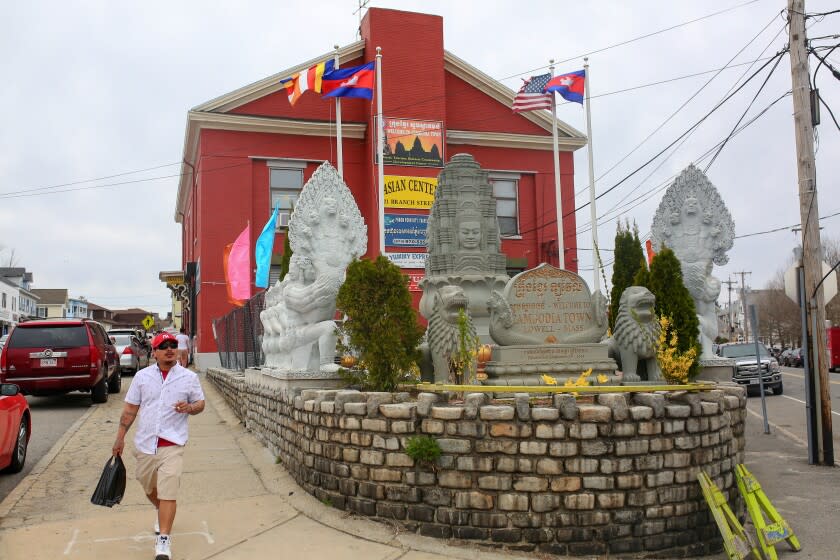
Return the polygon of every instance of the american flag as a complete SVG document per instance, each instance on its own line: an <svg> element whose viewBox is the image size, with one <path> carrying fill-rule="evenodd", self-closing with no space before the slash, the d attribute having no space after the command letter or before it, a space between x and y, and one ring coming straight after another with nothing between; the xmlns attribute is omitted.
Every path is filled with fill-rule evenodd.
<svg viewBox="0 0 840 560"><path fill-rule="evenodd" d="M545 75L534 76L525 81L522 87L516 95L513 102L512 108L513 112L520 112L531 111L541 109L551 109L551 94L543 93L543 89L551 78L551 74L543 74Z"/></svg>

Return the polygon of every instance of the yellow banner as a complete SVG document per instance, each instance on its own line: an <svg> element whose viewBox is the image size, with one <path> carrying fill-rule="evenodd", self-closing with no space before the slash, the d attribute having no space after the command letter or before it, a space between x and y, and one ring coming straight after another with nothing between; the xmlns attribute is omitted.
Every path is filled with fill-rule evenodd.
<svg viewBox="0 0 840 560"><path fill-rule="evenodd" d="M392 208L430 209L434 200L434 195L438 180L433 178L406 176L397 176L385 175L384 198L385 206Z"/></svg>

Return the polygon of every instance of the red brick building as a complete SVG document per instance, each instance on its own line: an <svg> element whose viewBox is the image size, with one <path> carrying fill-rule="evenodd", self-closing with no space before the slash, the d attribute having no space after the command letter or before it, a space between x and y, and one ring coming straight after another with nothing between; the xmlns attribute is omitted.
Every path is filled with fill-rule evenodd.
<svg viewBox="0 0 840 560"><path fill-rule="evenodd" d="M280 80L333 57L335 53L328 53L193 108L189 113L185 133L182 176L177 196L175 220L182 224L183 263L189 296L187 330L196 336L199 367L218 361L211 322L233 309L227 300L222 261L223 250L250 222L253 245L277 200L286 209L316 168L326 160L336 165L335 103L308 91L292 107ZM444 48L442 17L371 7L361 24L361 40L337 50L341 67L360 65L375 59L377 46L382 48L383 116L387 119L440 123L442 159L447 162L455 153L470 153L491 176L498 199L503 246L511 273L546 262L558 265L551 113L545 111L515 114L511 109L514 92ZM343 175L368 225L368 257L378 254L381 227L377 207L375 99L342 99ZM565 268L577 271L572 152L587 143L584 134L558 121L565 256ZM385 176L436 178L441 168L385 165ZM428 209L386 209L387 214L428 214ZM281 253L284 230L281 226L275 244L275 253ZM386 247L386 251L423 252L423 248ZM422 268L404 268L415 281L423 274Z"/></svg>

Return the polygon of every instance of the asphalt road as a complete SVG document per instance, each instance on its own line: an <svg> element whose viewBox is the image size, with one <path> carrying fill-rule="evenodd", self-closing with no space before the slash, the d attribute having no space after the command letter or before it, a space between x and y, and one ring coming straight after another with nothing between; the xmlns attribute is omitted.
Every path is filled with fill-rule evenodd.
<svg viewBox="0 0 840 560"><path fill-rule="evenodd" d="M776 396L767 390L765 398L768 420L771 430L777 429L783 434L807 447L806 404L803 368L782 367L784 388L783 395ZM832 412L832 430L836 463L840 466L840 373L829 373L829 377ZM753 396L748 399L748 412L761 418L762 412L762 405L760 396Z"/></svg>
<svg viewBox="0 0 840 560"><path fill-rule="evenodd" d="M32 469L44 455L48 453L59 438L92 406L90 394L86 393L73 392L68 394L46 397L27 397L32 415L32 432L23 471L16 474L0 474L0 500L1 502ZM110 398L119 398L121 395L109 395ZM124 383L123 390L127 389L128 383Z"/></svg>

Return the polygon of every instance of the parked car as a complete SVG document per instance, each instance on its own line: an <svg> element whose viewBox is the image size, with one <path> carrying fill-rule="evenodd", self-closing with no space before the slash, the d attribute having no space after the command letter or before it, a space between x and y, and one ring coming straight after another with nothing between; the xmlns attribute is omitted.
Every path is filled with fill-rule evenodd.
<svg viewBox="0 0 840 560"><path fill-rule="evenodd" d="M1 383L0 388L0 471L12 473L21 472L25 462L29 440L31 435L31 416L28 403L20 391L18 386L10 383Z"/></svg>
<svg viewBox="0 0 840 560"><path fill-rule="evenodd" d="M796 348L791 350L784 358L783 365L790 367L803 367L803 358L801 348Z"/></svg>
<svg viewBox="0 0 840 560"><path fill-rule="evenodd" d="M109 336L113 337L117 335L126 334L135 336L140 344L141 348L145 351L147 358L151 356L151 349L150 338L147 338L146 334L142 329L128 328L113 328L108 331Z"/></svg>
<svg viewBox="0 0 840 560"><path fill-rule="evenodd" d="M121 389L121 370L116 349L103 327L98 322L87 319L56 319L31 321L16 325L0 355L0 381L16 383L24 394L37 395L61 394L76 390L90 392L94 403L107 402L108 393L118 393Z"/></svg>
<svg viewBox="0 0 840 560"><path fill-rule="evenodd" d="M748 393L756 391L760 387L759 372L759 365L765 388L770 388L775 395L781 395L783 391L783 383L778 361L772 357L764 345L759 343L759 357L756 356L756 343L730 343L721 345L720 350L720 355L725 358L730 358L734 360L736 365L733 381L743 385L747 386Z"/></svg>
<svg viewBox="0 0 840 560"><path fill-rule="evenodd" d="M148 366L149 362L149 355L141 342L136 336L129 334L110 334L116 348L120 361L120 365L122 372L129 372L133 374L139 370Z"/></svg>

